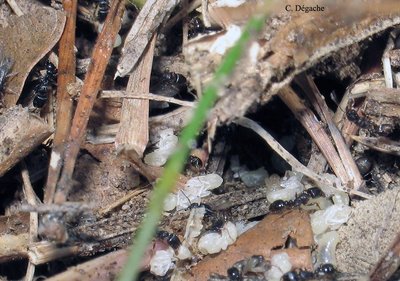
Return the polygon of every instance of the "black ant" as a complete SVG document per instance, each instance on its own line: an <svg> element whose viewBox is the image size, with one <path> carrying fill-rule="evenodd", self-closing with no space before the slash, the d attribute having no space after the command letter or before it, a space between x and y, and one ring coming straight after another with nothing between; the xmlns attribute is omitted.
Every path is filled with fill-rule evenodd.
<svg viewBox="0 0 400 281"><path fill-rule="evenodd" d="M389 124L383 124L379 125L375 124L372 122L367 118L359 115L355 109L353 107L354 101L353 101L347 106L346 111L346 113L347 119L351 122L355 124L360 128L369 130L371 133L375 133L382 136L386 136L390 134L393 130L393 126Z"/></svg>
<svg viewBox="0 0 400 281"><path fill-rule="evenodd" d="M160 230L162 231L157 231L156 235L156 239L157 238L164 241L168 243L169 246L175 250L181 245L181 242L179 238L174 234L166 231Z"/></svg>
<svg viewBox="0 0 400 281"><path fill-rule="evenodd" d="M107 17L110 6L109 5L109 0L98 0L98 8L97 17L100 22L103 22L106 18Z"/></svg>
<svg viewBox="0 0 400 281"><path fill-rule="evenodd" d="M50 85L55 82L55 80L57 76L57 70L54 64L49 61L47 61L45 65L46 70L46 74L42 77L38 79L38 84L34 87L33 92L34 93L33 106L37 108L42 108L45 104L48 98L48 93Z"/></svg>
<svg viewBox="0 0 400 281"><path fill-rule="evenodd" d="M308 201L312 198L316 198L320 197L325 196L325 195L322 190L318 187L312 187L308 189L299 194L294 200L285 201L279 199L271 203L269 207L269 211L274 212L278 212L283 210L287 208L299 207L300 206L308 203Z"/></svg>
<svg viewBox="0 0 400 281"><path fill-rule="evenodd" d="M202 21L199 17L193 17L189 22L188 27L189 25L188 38L190 39L195 37L200 34L205 33L205 34L210 33L216 31L220 30L219 29L210 27L205 27L204 23Z"/></svg>

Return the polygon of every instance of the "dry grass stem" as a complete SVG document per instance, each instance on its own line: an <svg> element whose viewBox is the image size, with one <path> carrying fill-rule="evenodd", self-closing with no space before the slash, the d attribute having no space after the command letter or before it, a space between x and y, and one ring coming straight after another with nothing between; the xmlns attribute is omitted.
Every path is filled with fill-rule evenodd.
<svg viewBox="0 0 400 281"><path fill-rule="evenodd" d="M157 95L151 93L147 94L135 94L134 96L130 96L126 94L126 91L108 90L106 91L102 91L100 94L99 98L113 98L134 99L140 99L157 101L161 101L175 104L187 107L195 107L196 103L195 102L179 100L179 99Z"/></svg>

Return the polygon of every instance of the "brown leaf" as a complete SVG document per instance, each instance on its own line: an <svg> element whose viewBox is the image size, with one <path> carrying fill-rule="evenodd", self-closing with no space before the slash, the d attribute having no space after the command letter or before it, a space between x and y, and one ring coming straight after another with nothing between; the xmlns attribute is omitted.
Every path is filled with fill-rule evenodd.
<svg viewBox="0 0 400 281"><path fill-rule="evenodd" d="M0 27L0 46L5 56L11 58L14 62L11 72L13 75L6 80L4 102L6 107L10 107L16 104L27 77L34 65L38 63L40 59L50 51L58 41L62 33L66 18L64 13L50 8L37 8L36 10L32 10L30 14L19 17L15 16L10 16L7 27Z"/></svg>

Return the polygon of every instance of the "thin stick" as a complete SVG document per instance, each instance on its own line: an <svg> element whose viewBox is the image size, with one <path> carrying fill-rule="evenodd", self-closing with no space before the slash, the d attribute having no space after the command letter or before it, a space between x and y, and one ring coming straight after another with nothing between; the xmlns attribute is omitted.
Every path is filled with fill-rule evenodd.
<svg viewBox="0 0 400 281"><path fill-rule="evenodd" d="M285 87L279 92L279 96L285 104L289 107L296 117L302 124L319 148L327 160L334 172L339 178L343 184L347 184L349 181L348 175L336 150L331 142L329 137L324 130L324 129L318 121L316 117L310 109L306 107L304 103L290 87Z"/></svg>
<svg viewBox="0 0 400 281"><path fill-rule="evenodd" d="M22 10L19 7L15 0L6 0L10 7L17 16L22 16L23 14Z"/></svg>
<svg viewBox="0 0 400 281"><path fill-rule="evenodd" d="M70 130L73 111L73 101L68 92L68 85L69 85L75 82L75 77L76 61L74 48L75 44L75 36L77 9L77 0L65 0L63 3L63 7L66 14L66 23L64 31L59 44L59 57L58 70L57 93L56 128L53 142L53 146L47 179L47 182L44 194L44 203L48 204L53 202L56 186L62 166L62 160L65 149L64 142L66 142Z"/></svg>
<svg viewBox="0 0 400 281"><path fill-rule="evenodd" d="M101 91L99 97L100 98L114 98L135 99L145 99L157 101L161 101L175 104L187 107L194 107L196 106L196 102L186 101L180 100L175 98L162 96L153 94L152 93L146 94L139 94L132 96L127 96L125 91L109 90L105 90L107 91Z"/></svg>
<svg viewBox="0 0 400 281"><path fill-rule="evenodd" d="M122 15L124 10L125 2L121 0L115 0L111 7L102 31L99 36L95 45L91 62L84 83L79 101L75 113L68 142L66 145L65 158L65 162L64 166L54 201L57 203L65 202L70 188L73 171L80 146L84 138L88 120L101 85L102 79L104 75L106 67L110 58L116 36L120 28Z"/></svg>
<svg viewBox="0 0 400 281"><path fill-rule="evenodd" d="M109 205L103 208L98 211L99 215L103 216L107 214L119 206L120 206L132 198L144 192L149 189L142 188L144 189L136 189L131 191L127 194L123 196L119 199L113 202ZM148 185L145 186L149 186L149 183Z"/></svg>
<svg viewBox="0 0 400 281"><path fill-rule="evenodd" d="M21 175L23 182L23 188L26 199L29 204L33 205L37 205L38 201L39 201L34 191L30 181L29 174L28 170L24 161L21 161ZM31 212L29 222L29 242L30 244L37 241L38 227L38 213ZM25 277L24 278L25 281L29 281L33 280L35 271L35 265L30 261L29 261Z"/></svg>

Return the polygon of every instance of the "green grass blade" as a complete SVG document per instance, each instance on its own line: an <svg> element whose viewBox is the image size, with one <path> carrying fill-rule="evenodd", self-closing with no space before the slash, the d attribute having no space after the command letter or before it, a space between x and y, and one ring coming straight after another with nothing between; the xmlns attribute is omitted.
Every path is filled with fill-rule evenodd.
<svg viewBox="0 0 400 281"><path fill-rule="evenodd" d="M161 217L165 198L173 189L183 168L189 153L191 145L204 125L209 111L212 108L218 97L218 90L222 87L225 80L233 71L237 63L242 56L253 34L259 32L263 27L265 20L265 16L258 16L249 20L236 44L228 51L221 64L217 69L213 79L205 88L202 96L198 103L191 121L182 131L179 140L178 147L171 156L166 164L162 177L157 183L155 187L149 204L149 208L135 238L128 260L119 277L118 281L129 281L136 280L140 271L140 264L147 247L151 241Z"/></svg>

